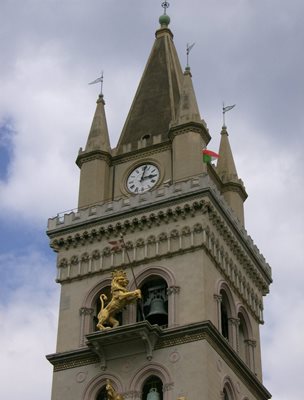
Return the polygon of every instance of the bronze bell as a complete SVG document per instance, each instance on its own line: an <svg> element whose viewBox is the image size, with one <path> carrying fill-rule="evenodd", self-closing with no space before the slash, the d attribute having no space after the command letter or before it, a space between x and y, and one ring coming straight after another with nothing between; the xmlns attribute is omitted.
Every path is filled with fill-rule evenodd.
<svg viewBox="0 0 304 400"><path fill-rule="evenodd" d="M162 325L167 325L168 321L168 314L165 308L165 304L163 298L161 297L156 297L151 300L149 313L146 317L146 318L151 324L151 325L155 324Z"/></svg>
<svg viewBox="0 0 304 400"><path fill-rule="evenodd" d="M160 399L160 395L157 390L156 388L151 388L147 396L147 400L158 400Z"/></svg>

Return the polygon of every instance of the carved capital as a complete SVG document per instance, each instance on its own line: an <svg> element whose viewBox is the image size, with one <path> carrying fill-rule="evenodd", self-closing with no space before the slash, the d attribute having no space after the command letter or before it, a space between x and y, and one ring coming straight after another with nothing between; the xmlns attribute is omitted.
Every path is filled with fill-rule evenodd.
<svg viewBox="0 0 304 400"><path fill-rule="evenodd" d="M79 313L80 311L80 315L92 315L94 311L94 309L92 308L82 307L81 309L80 307Z"/></svg>
<svg viewBox="0 0 304 400"><path fill-rule="evenodd" d="M174 383L172 382L170 383L164 384L163 387L163 392L169 391L173 390L174 386Z"/></svg>
<svg viewBox="0 0 304 400"><path fill-rule="evenodd" d="M214 294L214 296L213 296L215 300L219 303L223 302L222 301L222 295Z"/></svg>
<svg viewBox="0 0 304 400"><path fill-rule="evenodd" d="M251 339L247 339L246 341L245 339L245 343L246 343L253 348L255 348L257 344L256 340Z"/></svg>
<svg viewBox="0 0 304 400"><path fill-rule="evenodd" d="M178 294L180 291L180 287L178 286L171 286L167 288L167 294L168 296L174 294Z"/></svg>
<svg viewBox="0 0 304 400"><path fill-rule="evenodd" d="M238 326L239 326L240 321L239 318L235 318L232 317L228 318L228 320L229 321L231 325Z"/></svg>

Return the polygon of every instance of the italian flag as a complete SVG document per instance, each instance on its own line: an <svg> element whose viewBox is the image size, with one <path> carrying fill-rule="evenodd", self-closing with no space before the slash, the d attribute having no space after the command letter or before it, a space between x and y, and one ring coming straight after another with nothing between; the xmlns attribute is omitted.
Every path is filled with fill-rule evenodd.
<svg viewBox="0 0 304 400"><path fill-rule="evenodd" d="M205 163L209 163L214 160L218 158L219 156L220 155L212 151L205 149L202 150L203 158L203 162Z"/></svg>

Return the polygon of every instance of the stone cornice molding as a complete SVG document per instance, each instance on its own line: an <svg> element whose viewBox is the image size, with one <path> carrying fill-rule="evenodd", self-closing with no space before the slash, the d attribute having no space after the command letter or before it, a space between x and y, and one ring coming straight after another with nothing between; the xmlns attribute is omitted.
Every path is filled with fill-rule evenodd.
<svg viewBox="0 0 304 400"><path fill-rule="evenodd" d="M96 160L96 159L106 161L109 166L111 164L111 160L112 158L110 154L104 151L98 150L94 150L88 152L84 151L80 151L78 156L76 160L76 164L80 169L84 163L91 161Z"/></svg>
<svg viewBox="0 0 304 400"><path fill-rule="evenodd" d="M184 124L174 125L171 126L168 135L169 139L172 141L176 136L190 132L195 132L200 134L206 144L210 143L211 137L208 130L204 124L203 123L195 122L188 122Z"/></svg>
<svg viewBox="0 0 304 400"><path fill-rule="evenodd" d="M139 149L113 156L112 159L112 164L115 165L139 159L142 161L143 154L146 158L147 157L153 156L155 154L166 151L171 149L171 143L169 141L163 142L156 144L148 145Z"/></svg>
<svg viewBox="0 0 304 400"><path fill-rule="evenodd" d="M243 202L247 199L248 195L241 180L238 181L240 182L231 182L223 183L221 189L221 193L231 192L235 192L239 194Z"/></svg>
<svg viewBox="0 0 304 400"><path fill-rule="evenodd" d="M246 252L240 245L233 235L222 222L216 218L212 205L208 200L200 200L159 211L158 213L151 213L130 219L126 219L115 224L111 224L102 226L98 229L94 228L72 234L54 238L51 242L51 246L56 251L67 250L72 247L73 248L81 247L88 243L101 242L103 239L107 241L119 237L120 233L136 232L140 232L155 226L167 225L171 220L172 222L183 221L188 216L193 217L198 213L201 215L208 214L209 218L214 222L222 238L232 253L243 267L245 271L249 272L253 279L263 287L263 291L268 291L267 283ZM192 228L195 232L196 224L193 228L187 227L183 227L181 232L172 232L171 238L190 235ZM140 240L135 243L130 247L142 247L146 244L141 237ZM89 257L96 259L99 259L101 255L99 250L94 249L94 254ZM73 256L69 263L78 264L78 258ZM222 258L225 259L229 256L222 251ZM211 256L214 258L216 263L220 261L210 252ZM147 239L151 244L151 234ZM112 254L109 247L108 255ZM210 232L206 231L209 235L211 240ZM86 253L86 259L90 256ZM83 254L81 260L85 259Z"/></svg>
<svg viewBox="0 0 304 400"><path fill-rule="evenodd" d="M171 347L175 348L186 343L201 341L206 341L219 355L236 374L243 383L254 396L262 400L267 400L271 398L271 395L255 375L242 360L236 352L210 321L206 321L167 329L161 329L157 327L156 341L153 345L153 353L160 349ZM67 352L48 355L47 358L54 367L54 371L65 370L91 364L98 364L100 360L96 355L93 350L89 348ZM113 346L116 342L117 347L121 341L121 335L128 335L128 332L133 332L142 330L144 325L149 329L153 329L148 322L137 323L137 324L122 326L109 331L94 333L88 336L94 341L100 338L106 346L105 340Z"/></svg>

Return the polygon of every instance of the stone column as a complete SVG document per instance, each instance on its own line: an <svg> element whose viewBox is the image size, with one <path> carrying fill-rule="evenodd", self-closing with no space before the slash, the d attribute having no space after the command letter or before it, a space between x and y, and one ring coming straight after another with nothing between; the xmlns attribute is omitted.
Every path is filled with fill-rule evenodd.
<svg viewBox="0 0 304 400"><path fill-rule="evenodd" d="M90 318L89 317L93 314L94 310L93 308L82 307L79 311L81 320L80 323L80 340L79 342L80 346L84 346L85 344L85 334L89 333L90 322Z"/></svg>
<svg viewBox="0 0 304 400"><path fill-rule="evenodd" d="M255 354L256 340L249 339L245 340L245 341L248 353L248 365L251 370L255 373Z"/></svg>
<svg viewBox="0 0 304 400"><path fill-rule="evenodd" d="M229 319L228 317L229 325L229 331L231 339L230 341L229 341L233 348L238 352L239 348L238 343L238 329L240 321L238 318L236 318L230 317Z"/></svg>
<svg viewBox="0 0 304 400"><path fill-rule="evenodd" d="M180 287L178 286L171 286L167 288L168 302L168 325L169 327L173 327L178 325L177 318L178 312L177 307L177 303L176 298L180 291Z"/></svg>
<svg viewBox="0 0 304 400"><path fill-rule="evenodd" d="M222 296L217 294L214 294L214 298L216 302L217 312L217 327L220 333L222 332L221 315L221 306Z"/></svg>

